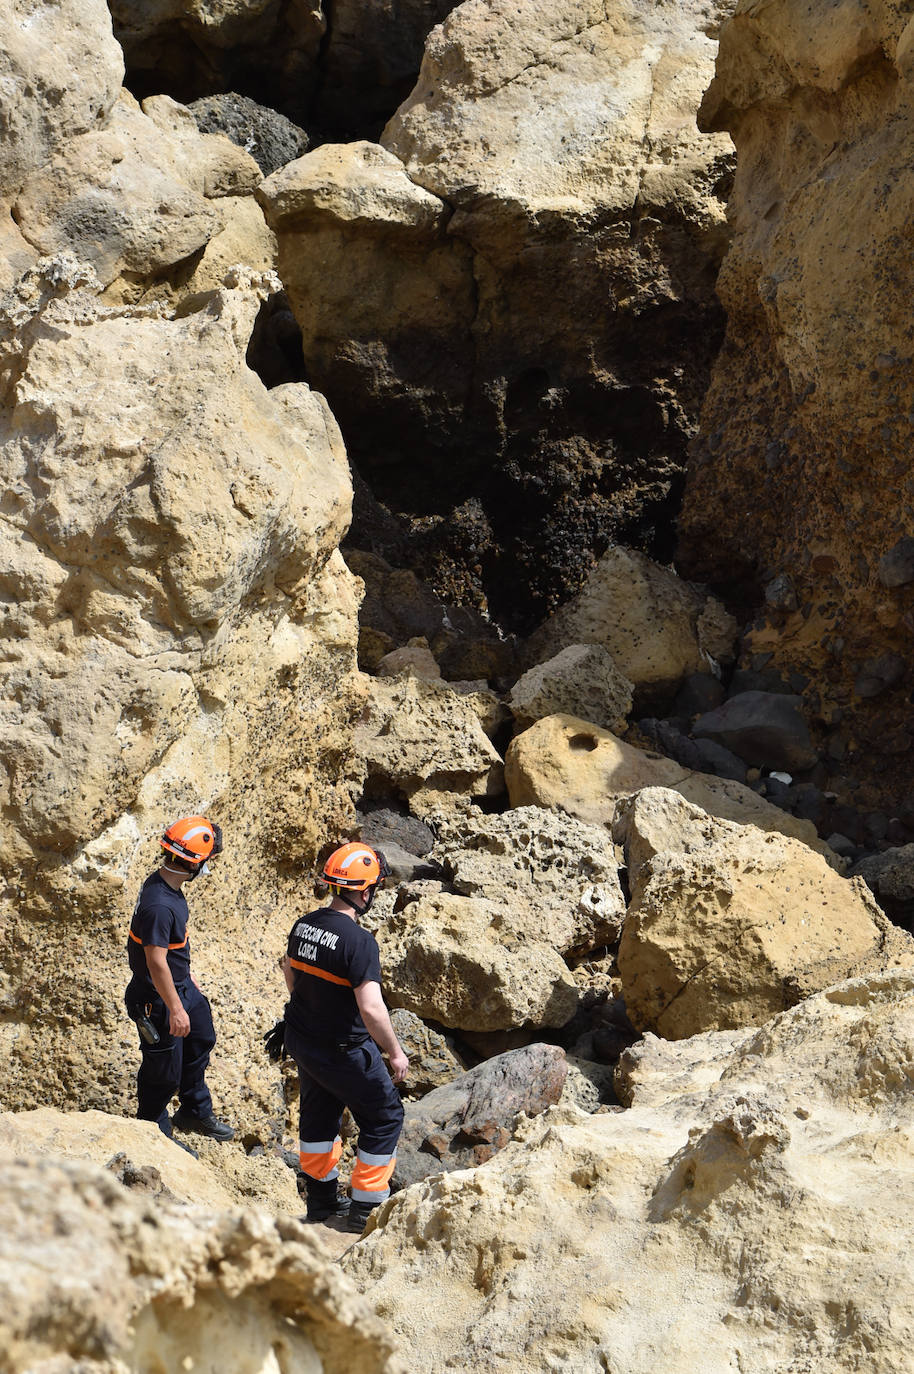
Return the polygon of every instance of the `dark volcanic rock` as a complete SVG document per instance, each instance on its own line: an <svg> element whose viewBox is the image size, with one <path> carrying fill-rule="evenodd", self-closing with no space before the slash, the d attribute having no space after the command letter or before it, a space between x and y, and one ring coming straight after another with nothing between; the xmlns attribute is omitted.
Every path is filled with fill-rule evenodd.
<svg viewBox="0 0 914 1374"><path fill-rule="evenodd" d="M786 770L791 773L811 768L817 759L806 722L800 714L800 698L776 693L749 691L733 697L720 707L700 718L692 729L696 736L715 740L751 765Z"/></svg>
<svg viewBox="0 0 914 1374"><path fill-rule="evenodd" d="M393 1187L403 1188L435 1173L482 1164L509 1141L518 1113L536 1116L560 1098L568 1070L564 1050L541 1042L497 1056L406 1107L406 1117L399 1144Z"/></svg>
<svg viewBox="0 0 914 1374"><path fill-rule="evenodd" d="M308 137L304 131L280 113L234 92L204 97L191 103L189 107L201 133L223 133L252 156L265 176L305 153L308 147Z"/></svg>

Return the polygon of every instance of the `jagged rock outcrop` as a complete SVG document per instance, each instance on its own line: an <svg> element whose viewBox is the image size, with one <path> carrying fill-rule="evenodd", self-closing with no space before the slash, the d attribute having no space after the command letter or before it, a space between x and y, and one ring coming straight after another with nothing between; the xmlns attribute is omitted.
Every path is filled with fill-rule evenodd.
<svg viewBox="0 0 914 1374"><path fill-rule="evenodd" d="M426 807L445 803L448 797L493 794L503 789L502 761L483 730L477 714L463 696L446 685L409 675L396 678L368 680L366 706L355 730L354 743L366 769L366 793L370 796L389 796L410 799L419 816Z"/></svg>
<svg viewBox="0 0 914 1374"><path fill-rule="evenodd" d="M632 891L618 954L626 1010L635 1026L674 1040L705 1032L760 1024L782 1009L850 975L914 962L914 941L889 923L861 879L841 879L819 856L793 839L711 818L672 792L651 788L630 801L616 825L624 837Z"/></svg>
<svg viewBox="0 0 914 1374"><path fill-rule="evenodd" d="M119 1004L124 975L123 941L138 883L156 863L155 835L174 811L212 808L227 833L225 865L195 891L197 971L212 993L225 1042L274 994L276 957L291 923L296 881L283 882L276 863L310 861L327 830L350 816L350 719L357 706L355 585L335 549L347 522L351 489L340 435L322 398L300 384L267 391L244 359L259 300L274 284L242 272L190 314L102 306L90 269L56 258L26 278L4 303L0 365L0 460L7 497L0 532L3 549L3 714L0 731L3 788L2 865L6 886L2 1044L10 1068L2 1099L7 1107L69 1102L124 1110L131 1090L123 1059L134 1038ZM272 1115L274 1087L245 1083L246 1050L222 1087L242 1116L256 1097ZM250 910L259 910L266 942L251 964ZM89 957L62 983L60 969L73 964L74 920ZM57 1064L53 1083L40 1067Z"/></svg>
<svg viewBox="0 0 914 1374"><path fill-rule="evenodd" d="M368 144L326 145L267 179L260 196L280 244L280 271L302 327L308 376L326 393L360 471L383 485L385 502L402 516L417 559L436 564L432 526L457 583L470 584L502 621L526 628L580 582L592 555L612 535L646 539L677 486L720 325L713 283L726 234L719 195L729 170L729 144L698 136L691 121L710 71L718 19L730 6L701 0L669 10L626 2L467 0L431 33L416 87L383 132L380 149Z"/></svg>
<svg viewBox="0 0 914 1374"><path fill-rule="evenodd" d="M403 1189L435 1173L477 1166L488 1161L510 1141L519 1114L535 1117L560 1100L568 1069L563 1050L556 1046L538 1043L494 1057L406 1107L403 1130L398 1145L394 1185Z"/></svg>
<svg viewBox="0 0 914 1374"><path fill-rule="evenodd" d="M618 939L626 908L619 881L617 853L604 828L586 824L568 815L534 806L519 806L497 815L486 815L474 806L435 817L436 841L429 857L443 866L452 887L461 895L485 900L495 909L510 908L510 929L533 940L546 940L570 958Z"/></svg>
<svg viewBox="0 0 914 1374"><path fill-rule="evenodd" d="M907 313L914 272L906 241L911 174L908 154L914 113L911 19L904 7L854 1L837 9L821 0L760 6L743 0L722 31L717 73L701 107L702 128L732 133L739 154L730 212L735 237L718 285L728 316L727 339L715 367L691 467L680 525L680 564L690 574L735 588L759 613L745 652L803 676L809 713L828 737L833 789L846 796L858 784L857 804L881 804L890 816L906 803L914 747L908 702L914 586L904 553L910 534L910 416L914 400Z"/></svg>
<svg viewBox="0 0 914 1374"><path fill-rule="evenodd" d="M163 1197L133 1196L109 1174L92 1165L58 1160L27 1160L4 1153L0 1162L0 1341L8 1374L78 1369L86 1374L107 1374L126 1369L179 1369L223 1365L240 1374L276 1374L283 1369L318 1369L332 1374L404 1374L389 1332L300 1223L249 1210L215 1212L179 1206Z"/></svg>
<svg viewBox="0 0 914 1374"><path fill-rule="evenodd" d="M817 1368L848 1374L864 1365L875 1374L907 1374L914 1309L909 1278L914 1110L909 1078L914 1049L914 972L910 969L839 985L782 1014L755 1032L702 1036L667 1047L654 1041L652 1085L642 1105L636 1069L631 1111L588 1116L556 1108L522 1128L522 1136L480 1168L430 1179L385 1204L374 1228L341 1264L397 1332L415 1369L440 1368L443 1352L452 1352L462 1370L525 1374L532 1366L672 1374L727 1374L735 1368Z"/></svg>
<svg viewBox="0 0 914 1374"><path fill-rule="evenodd" d="M612 825L619 801L649 786L671 788L712 816L788 835L829 856L832 852L818 837L814 825L774 806L742 783L690 770L661 755L634 747L605 730L568 716L558 715L544 718L511 741L505 758L505 778L512 807L533 806L562 810L592 825Z"/></svg>

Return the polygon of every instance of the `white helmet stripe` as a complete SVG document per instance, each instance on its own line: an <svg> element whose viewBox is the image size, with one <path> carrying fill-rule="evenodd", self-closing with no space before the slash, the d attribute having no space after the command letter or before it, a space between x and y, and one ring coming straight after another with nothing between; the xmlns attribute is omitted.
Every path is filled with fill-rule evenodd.
<svg viewBox="0 0 914 1374"><path fill-rule="evenodd" d="M361 849L355 851L339 864L340 869L348 869L349 865L358 859L365 859L374 860L376 856L370 849Z"/></svg>

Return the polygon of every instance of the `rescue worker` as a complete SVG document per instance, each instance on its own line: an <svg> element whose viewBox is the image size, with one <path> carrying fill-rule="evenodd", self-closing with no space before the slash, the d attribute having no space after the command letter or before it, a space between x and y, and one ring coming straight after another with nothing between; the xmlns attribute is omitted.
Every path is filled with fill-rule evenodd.
<svg viewBox="0 0 914 1374"><path fill-rule="evenodd" d="M144 881L133 913L127 944L131 979L125 994L126 1011L138 1024L142 1060L137 1076L138 1118L156 1122L165 1135L172 1137L173 1126L220 1141L233 1139L234 1129L215 1117L205 1074L216 1038L210 1006L190 971L190 946L187 932L188 904L181 887L208 871L207 862L222 851L221 829L200 815L179 818L164 831L160 843L164 853L161 865ZM178 1094L180 1106L172 1121L167 1110L174 1095Z"/></svg>
<svg viewBox="0 0 914 1374"><path fill-rule="evenodd" d="M323 876L333 896L328 905L299 919L290 933L286 955L280 960L290 997L285 1012L285 1049L297 1062L300 1079L300 1162L307 1189L307 1222L318 1222L341 1216L348 1231L361 1233L373 1209L388 1197L404 1112L395 1084L407 1078L409 1062L397 1039L382 997L379 952L374 935L358 926L359 918L370 909L376 893L389 871L383 855L361 842L352 842L335 849L324 865ZM351 1201L338 1193L338 1162L341 1152L340 1128L344 1106L348 1107L359 1128L358 1150L350 1181ZM387 1072L379 1050L387 1054L393 1077Z"/></svg>

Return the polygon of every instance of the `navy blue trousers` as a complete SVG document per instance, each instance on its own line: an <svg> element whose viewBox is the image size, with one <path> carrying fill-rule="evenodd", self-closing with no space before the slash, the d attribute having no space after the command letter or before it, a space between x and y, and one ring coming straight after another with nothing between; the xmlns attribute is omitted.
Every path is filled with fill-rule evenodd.
<svg viewBox="0 0 914 1374"><path fill-rule="evenodd" d="M209 1001L191 981L176 985L176 991L190 1019L190 1031L186 1037L173 1037L169 1031L169 1013L162 999L144 984L132 979L124 995L128 1013L145 1010L160 1036L158 1044L150 1045L140 1038L142 1061L137 1075L138 1119L155 1121L167 1136L173 1134L167 1108L176 1093L183 1109L196 1116L209 1117L213 1111L211 1095L205 1081L205 1074L216 1038Z"/></svg>
<svg viewBox="0 0 914 1374"><path fill-rule="evenodd" d="M303 1172L313 1178L325 1179L337 1177L336 1165L340 1152L339 1134L344 1106L348 1107L359 1129L358 1149L351 1182L352 1198L374 1204L387 1198L404 1112L400 1097L373 1039L343 1047L315 1044L286 1024L286 1049L297 1062L300 1081L300 1155Z"/></svg>

